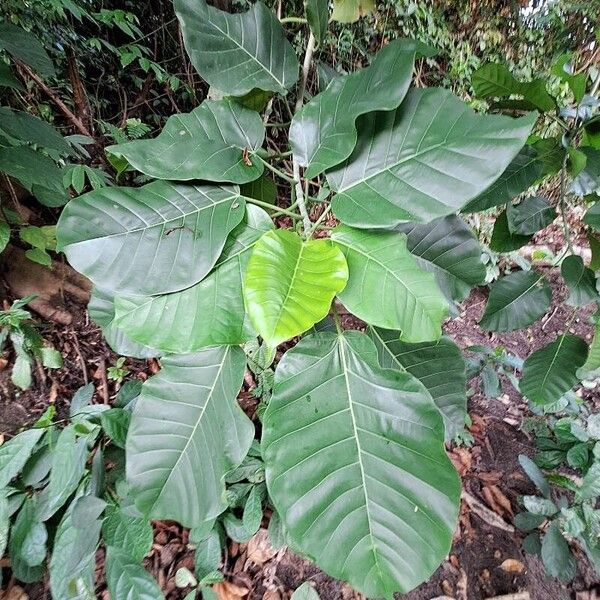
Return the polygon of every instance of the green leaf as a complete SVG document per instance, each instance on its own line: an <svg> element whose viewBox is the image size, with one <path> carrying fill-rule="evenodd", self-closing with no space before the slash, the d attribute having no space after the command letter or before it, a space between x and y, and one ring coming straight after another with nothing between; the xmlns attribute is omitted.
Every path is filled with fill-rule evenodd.
<svg viewBox="0 0 600 600"><path fill-rule="evenodd" d="M600 494L600 463L595 462L590 468L584 477L580 488L577 495L580 499L585 500L596 499Z"/></svg>
<svg viewBox="0 0 600 600"><path fill-rule="evenodd" d="M369 327L367 333L378 349L379 364L384 368L389 368L408 372L421 381L429 391L444 420L446 441L451 441L459 433L463 431L467 414L466 381L466 373L465 362L457 345L449 337L442 337L436 343L408 344L400 341L398 332Z"/></svg>
<svg viewBox="0 0 600 600"><path fill-rule="evenodd" d="M36 263L40 264L49 268L52 266L52 259L50 255L46 251L39 248L34 248L26 251L25 254L26 258Z"/></svg>
<svg viewBox="0 0 600 600"><path fill-rule="evenodd" d="M126 438L131 416L129 411L119 408L112 408L100 414L101 425L106 435L111 439L114 444L120 448L125 448Z"/></svg>
<svg viewBox="0 0 600 600"><path fill-rule="evenodd" d="M585 362L577 372L577 377L580 379L594 379L600 375L600 323L596 325L593 341L590 346L588 356Z"/></svg>
<svg viewBox="0 0 600 600"><path fill-rule="evenodd" d="M541 545L540 534L537 532L533 532L524 538L522 545L524 552L535 555L541 556Z"/></svg>
<svg viewBox="0 0 600 600"><path fill-rule="evenodd" d="M333 0L333 10L331 19L343 23L351 23L368 14L375 10L375 0Z"/></svg>
<svg viewBox="0 0 600 600"><path fill-rule="evenodd" d="M324 91L316 96L298 112L293 117L289 135L292 149L299 164L307 168L306 177L311 178L340 163L349 157L357 143L357 132L356 121L359 116L374 111L387 111L397 108L405 97L411 80L416 48L414 40L400 39L389 44L378 53L370 66L351 74L335 78ZM327 7L327 2L320 3Z"/></svg>
<svg viewBox="0 0 600 600"><path fill-rule="evenodd" d="M191 112L171 116L159 136L153 139L136 140L105 148L107 152L119 158L124 158L137 170L155 179L182 180L200 179L219 182L245 183L260 177L264 168L263 163L251 155L262 146L265 130L261 117L256 113L231 100L206 101ZM246 157L244 151L250 153Z"/></svg>
<svg viewBox="0 0 600 600"><path fill-rule="evenodd" d="M40 523L36 516L35 498L27 498L24 503L15 520L11 532L9 543L9 551L8 553L11 558L11 567L13 575L19 580L25 583L33 583L42 579L46 568L43 565L29 566L22 553L24 544L31 531Z"/></svg>
<svg viewBox="0 0 600 600"><path fill-rule="evenodd" d="M119 355L143 359L156 357L161 353L156 350L148 347L131 339L124 331L115 325L115 300L112 293L95 286L93 286L87 309L90 317L95 323L101 327L107 343L114 352Z"/></svg>
<svg viewBox="0 0 600 600"><path fill-rule="evenodd" d="M155 579L126 552L113 546L108 546L106 550L106 580L110 597L115 599L148 600L165 600L163 595Z"/></svg>
<svg viewBox="0 0 600 600"><path fill-rule="evenodd" d="M448 553L456 523L460 492L459 479L444 450L443 420L425 387L413 375L381 368L377 363L377 349L363 333L352 331L340 335L321 333L307 336L284 355L277 368L274 393L264 416L262 445L269 493L293 543L330 575L348 582L367 597L390 597L395 592L406 592L428 578Z"/></svg>
<svg viewBox="0 0 600 600"><path fill-rule="evenodd" d="M112 187L94 190L70 202L62 212L57 229L58 246L65 254L74 267L104 289L139 295L151 295L177 291L188 287L203 279L213 267L221 252L228 234L243 219L245 202L235 187L221 187L201 185L186 185L157 181L139 188Z"/></svg>
<svg viewBox="0 0 600 600"><path fill-rule="evenodd" d="M502 278L491 284L489 297L482 317L479 323L482 328L492 331L511 331L529 326L543 316L550 307L552 296L551 289L545 278L535 271L518 271Z"/></svg>
<svg viewBox="0 0 600 600"><path fill-rule="evenodd" d="M583 72L573 76L571 62L573 56L569 53L564 53L557 59L552 68L552 73L568 84L569 87L573 93L576 103L580 103L585 94L587 78L587 74Z"/></svg>
<svg viewBox="0 0 600 600"><path fill-rule="evenodd" d="M554 515L558 512L558 508L554 502L547 498L543 498L536 496L527 495L523 497L523 503L525 507L530 513L546 517L550 517Z"/></svg>
<svg viewBox="0 0 600 600"><path fill-rule="evenodd" d="M7 493L5 489L0 491L0 559L3 558L8 543L10 527L10 520L9 503L7 497Z"/></svg>
<svg viewBox="0 0 600 600"><path fill-rule="evenodd" d="M304 0L304 8L307 21L318 45L321 45L326 35L328 27L329 11L328 0Z"/></svg>
<svg viewBox="0 0 600 600"><path fill-rule="evenodd" d="M286 94L298 77L298 63L293 48L286 38L285 33L274 13L261 2L257 2L247 12L230 14L209 6L205 0L175 0L175 9L181 28L186 49L194 66L206 82L225 93L236 96L242 96L255 88Z"/></svg>
<svg viewBox="0 0 600 600"><path fill-rule="evenodd" d="M516 527L522 531L531 531L536 529L547 519L542 515L538 515L528 512L524 512L516 515L514 521Z"/></svg>
<svg viewBox="0 0 600 600"><path fill-rule="evenodd" d="M92 496L80 496L68 508L57 529L52 556L50 563L50 584L53 600L80 600L95 598L95 557L100 535L101 525L100 515L104 509L105 503ZM83 517L77 520L80 513Z"/></svg>
<svg viewBox="0 0 600 600"><path fill-rule="evenodd" d="M111 506L106 509L105 516L102 526L102 535L106 545L119 548L127 552L135 562L141 563L143 559L150 551L153 541L153 529L148 520L144 518L128 516L119 506Z"/></svg>
<svg viewBox="0 0 600 600"><path fill-rule="evenodd" d="M4 50L16 59L21 61L45 77L55 76L55 72L53 64L40 41L31 33L9 22L0 23L0 50Z"/></svg>
<svg viewBox="0 0 600 600"><path fill-rule="evenodd" d="M484 283L487 269L481 259L483 251L472 230L461 218L453 215L431 221L427 224L407 223L398 225L396 229L407 235L407 248L414 256L419 267L434 274L438 286L449 301L461 302L468 296L472 287Z"/></svg>
<svg viewBox="0 0 600 600"><path fill-rule="evenodd" d="M3 221L0 221L0 253L5 249L8 244L10 240L10 236L11 232L9 224Z"/></svg>
<svg viewBox="0 0 600 600"><path fill-rule="evenodd" d="M5 87L20 91L25 91L24 87L21 83L14 75L9 66L3 62L0 62L0 87Z"/></svg>
<svg viewBox="0 0 600 600"><path fill-rule="evenodd" d="M510 232L514 234L528 235L536 233L551 224L556 217L556 212L545 198L537 196L532 196L527 198L517 205L509 204L507 208L508 227Z"/></svg>
<svg viewBox="0 0 600 600"><path fill-rule="evenodd" d="M47 529L43 523L34 521L26 535L21 546L20 555L24 562L31 567L35 567L42 564L46 556L46 544L48 537Z"/></svg>
<svg viewBox="0 0 600 600"><path fill-rule="evenodd" d="M589 267L594 271L600 270L600 241L592 232L588 232L587 237L591 253L591 257Z"/></svg>
<svg viewBox="0 0 600 600"><path fill-rule="evenodd" d="M117 297L115 324L138 342L167 352L178 353L193 352L206 347L224 344L238 344L253 338L255 334L246 315L242 290L244 274L253 247L261 235L274 227L266 212L254 205L247 205L245 219L232 231L212 272L199 283L183 291L161 296L145 296Z"/></svg>
<svg viewBox="0 0 600 600"><path fill-rule="evenodd" d="M265 233L257 242L249 259L244 284L244 296L246 308L251 321L256 330L269 345L273 347L288 339L304 332L327 315L334 295L343 289L348 278L348 268L343 254L331 241L322 239L303 241L297 234L287 230L278 230Z"/></svg>
<svg viewBox="0 0 600 600"><path fill-rule="evenodd" d="M551 491L547 480L544 475L535 462L525 455L520 454L518 457L519 463L529 478L543 494L545 498L550 498Z"/></svg>
<svg viewBox="0 0 600 600"><path fill-rule="evenodd" d="M567 452L567 462L569 466L575 469L582 469L587 467L589 459L589 454L588 447L586 443L581 442L571 447Z"/></svg>
<svg viewBox="0 0 600 600"><path fill-rule="evenodd" d="M587 344L579 337L567 334L563 334L556 338L554 342L532 353L525 361L523 369L523 376L520 382L520 391L532 402L537 405L547 405L557 401L578 382L577 371L586 361L588 350Z"/></svg>
<svg viewBox="0 0 600 600"><path fill-rule="evenodd" d="M0 489L5 488L10 482L14 478L19 474L32 454L34 448L40 439L45 434L45 429L30 429L22 432L0 446Z"/></svg>
<svg viewBox="0 0 600 600"><path fill-rule="evenodd" d="M338 295L343 304L354 314L370 324L389 329L401 330L402 341L416 343L438 339L441 335L441 326L448 309L447 301L437 287L434 276L418 267L416 261L407 248L405 234L398 232L385 232L365 231L340 225L332 232L331 239L342 249L348 264L349 275L347 285Z"/></svg>
<svg viewBox="0 0 600 600"><path fill-rule="evenodd" d="M490 249L496 252L502 253L511 252L520 248L528 243L531 239L533 235L523 235L511 232L509 226L507 209L496 218L490 242Z"/></svg>
<svg viewBox="0 0 600 600"><path fill-rule="evenodd" d="M240 186L241 194L247 198L256 199L268 204L273 205L273 213L276 209L277 191L277 186L271 174L264 173L261 177L253 181ZM268 209L270 213L272 211Z"/></svg>
<svg viewBox="0 0 600 600"><path fill-rule="evenodd" d="M592 194L600 187L600 149L588 147L581 147L581 152L586 155L586 166L574 179L571 186L570 191L575 194L581 196Z"/></svg>
<svg viewBox="0 0 600 600"><path fill-rule="evenodd" d="M358 143L347 161L326 174L330 187L337 193L332 200L333 210L337 217L346 224L361 227L391 227L408 220L424 222L454 213L492 184L505 169L523 145L535 121L533 114L519 119L477 114L445 89L411 89L400 107L394 111L369 113L358 120Z"/></svg>
<svg viewBox="0 0 600 600"><path fill-rule="evenodd" d="M213 528L208 534L199 540L196 544L195 556L194 560L196 577L200 580L218 569L221 563L222 557L221 538L217 528Z"/></svg>
<svg viewBox="0 0 600 600"><path fill-rule="evenodd" d="M238 346L212 348L195 354L163 358L161 372L145 382L135 407L127 441L127 474L138 509L149 518L176 520L186 527L194 527L220 514L227 506L223 479L227 471L238 466L246 455L254 436L254 427L235 401L243 380L246 361L242 351Z"/></svg>
<svg viewBox="0 0 600 600"><path fill-rule="evenodd" d="M244 507L242 519L239 519L231 512L226 513L223 521L228 537L239 543L246 543L254 536L260 527L263 515L260 490L259 486L252 486Z"/></svg>
<svg viewBox="0 0 600 600"><path fill-rule="evenodd" d="M506 168L497 180L482 193L464 207L463 212L469 213L482 211L511 201L534 184L542 174L544 167L539 151L535 147L528 145L523 147Z"/></svg>
<svg viewBox="0 0 600 600"><path fill-rule="evenodd" d="M597 231L600 231L600 201L595 203L589 208L584 216L583 221L586 224L590 226Z"/></svg>
<svg viewBox="0 0 600 600"><path fill-rule="evenodd" d="M594 302L600 302L600 296L596 288L596 278L594 272L585 266L582 258L577 255L570 255L564 259L561 265L561 274L566 285L570 291L569 297L567 298L566 303L572 306L582 306Z"/></svg>
<svg viewBox="0 0 600 600"><path fill-rule="evenodd" d="M570 550L567 542L561 532L557 523L553 521L550 525L543 536L541 544L541 555L543 563L548 574L563 581L569 581L575 576L577 568L575 559Z"/></svg>
<svg viewBox="0 0 600 600"><path fill-rule="evenodd" d="M299 586L293 593L290 600L320 600L320 597L313 586L307 581Z"/></svg>

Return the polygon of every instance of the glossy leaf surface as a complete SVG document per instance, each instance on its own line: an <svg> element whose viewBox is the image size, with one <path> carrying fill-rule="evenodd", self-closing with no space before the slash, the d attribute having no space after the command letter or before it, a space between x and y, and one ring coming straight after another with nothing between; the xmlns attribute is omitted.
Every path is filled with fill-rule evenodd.
<svg viewBox="0 0 600 600"><path fill-rule="evenodd" d="M290 129L290 144L300 165L307 167L306 177L312 178L348 158L357 143L356 119L361 115L373 111L389 111L399 106L406 94L411 80L416 48L416 43L411 40L402 39L393 41L378 53L370 66L350 74L335 78L324 91L316 96L294 115Z"/></svg>
<svg viewBox="0 0 600 600"><path fill-rule="evenodd" d="M400 107L394 111L369 113L358 120L358 142L351 156L341 165L326 174L331 187L337 193L332 202L335 215L346 224L361 227L390 227L407 220L425 222L455 212L491 185L505 169L524 144L535 120L532 115L517 120L501 116L479 115L445 89L411 89Z"/></svg>
<svg viewBox="0 0 600 600"><path fill-rule="evenodd" d="M402 340L409 342L420 342L438 339L441 335L441 325L448 308L447 301L437 286L433 275L421 269L407 248L405 234L398 232L381 232L365 231L344 226L340 226L332 232L331 239L342 249L348 264L349 275L346 287L338 295L343 304L354 314L370 324L389 329L401 330Z"/></svg>
<svg viewBox="0 0 600 600"><path fill-rule="evenodd" d="M180 23L186 49L194 66L203 78L212 86L227 94L242 96L255 88L284 94L297 80L299 66L294 51L274 13L261 2L257 2L246 12L231 14L210 6L205 0L175 0L175 10Z"/></svg>
<svg viewBox="0 0 600 600"><path fill-rule="evenodd" d="M138 342L165 352L178 353L194 352L206 347L224 344L239 344L255 336L246 314L242 292L243 277L252 248L261 235L273 227L270 217L261 208L247 204L247 216L231 233L213 271L199 283L182 291L160 296L148 296L118 297L116 301L116 324Z"/></svg>
<svg viewBox="0 0 600 600"><path fill-rule="evenodd" d="M193 527L219 515L227 507L223 478L226 472L238 466L246 455L254 435L254 426L237 405L236 398L244 376L245 358L240 347L218 347L194 354L166 357L162 362L162 370L144 383L133 414L126 446L128 480L137 506L142 513L150 518L176 520L184 526Z"/></svg>
<svg viewBox="0 0 600 600"><path fill-rule="evenodd" d="M294 544L329 574L348 582L367 597L390 597L395 591L406 592L429 577L449 550L457 516L460 491L458 477L444 451L442 418L425 387L413 375L380 368L377 362L377 350L367 336L358 332L347 332L340 336L330 333L320 333L306 337L285 354L276 371L274 394L265 413L262 441L269 492Z"/></svg>
<svg viewBox="0 0 600 600"><path fill-rule="evenodd" d="M519 271L503 277L491 284L489 297L482 317L479 323L481 327L488 330L504 332L527 327L542 317L550 307L552 296L551 288L545 278L535 271Z"/></svg>
<svg viewBox="0 0 600 600"><path fill-rule="evenodd" d="M231 100L204 102L190 113L177 114L170 117L158 137L151 139L134 140L120 145L107 147L105 151L116 157L126 159L135 169L155 179L182 180L200 179L218 182L245 183L260 177L264 168L263 163L251 155L262 145L265 129L259 114Z"/></svg>
<svg viewBox="0 0 600 600"><path fill-rule="evenodd" d="M229 232L243 219L245 202L235 187L197 186L157 181L139 188L114 187L98 189L71 201L61 214L57 231L58 247L64 251L71 264L104 290L143 295L150 295L177 291L197 283L212 269L222 250Z"/></svg>
<svg viewBox="0 0 600 600"><path fill-rule="evenodd" d="M334 296L343 289L348 278L348 268L343 253L327 239L303 241L297 234L287 230L278 230L264 234L255 245L247 266L244 287L245 306L254 328L270 346L274 347L286 340L307 330L327 315Z"/></svg>
<svg viewBox="0 0 600 600"><path fill-rule="evenodd" d="M444 336L437 341L411 345L399 340L399 332L369 327L367 333L377 347L380 366L387 368L404 370L410 373L425 385L443 416L447 441L451 441L457 434L464 430L467 413L466 380L466 367L460 349L450 338Z"/></svg>

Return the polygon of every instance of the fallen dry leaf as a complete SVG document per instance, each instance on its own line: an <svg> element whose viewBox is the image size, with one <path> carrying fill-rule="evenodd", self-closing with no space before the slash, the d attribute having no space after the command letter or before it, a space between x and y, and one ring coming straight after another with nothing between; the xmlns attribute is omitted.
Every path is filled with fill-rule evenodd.
<svg viewBox="0 0 600 600"><path fill-rule="evenodd" d="M6 591L0 591L0 600L27 600L30 598L21 587L17 585L13 585L11 588Z"/></svg>
<svg viewBox="0 0 600 600"><path fill-rule="evenodd" d="M508 573L522 573L525 568L522 562L516 559L509 558L509 559L504 560L500 566L501 569Z"/></svg>
<svg viewBox="0 0 600 600"><path fill-rule="evenodd" d="M491 485L489 487L497 504L501 506L506 512L508 514L512 516L513 514L512 506L510 501L502 492L496 485Z"/></svg>
<svg viewBox="0 0 600 600"><path fill-rule="evenodd" d="M267 529L261 528L249 541L247 545L247 561L248 561L260 567L275 556L276 552L270 542Z"/></svg>
<svg viewBox="0 0 600 600"><path fill-rule="evenodd" d="M239 598L242 598L248 594L249 590L246 588L238 586L230 582L221 582L223 583L218 583L212 586L213 591L216 593L219 600L239 600Z"/></svg>
<svg viewBox="0 0 600 600"><path fill-rule="evenodd" d="M271 589L266 591L262 598L262 600L281 600L281 596L278 590L276 589Z"/></svg>

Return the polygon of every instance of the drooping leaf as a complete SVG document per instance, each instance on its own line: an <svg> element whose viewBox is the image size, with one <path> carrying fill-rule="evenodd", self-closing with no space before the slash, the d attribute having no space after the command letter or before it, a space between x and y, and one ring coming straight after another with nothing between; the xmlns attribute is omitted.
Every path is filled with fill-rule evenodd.
<svg viewBox="0 0 600 600"><path fill-rule="evenodd" d="M557 401L578 382L577 371L586 361L588 350L587 344L579 337L568 334L562 334L553 342L532 353L525 361L523 371L523 376L520 382L520 390L529 400L538 405L547 405Z"/></svg>
<svg viewBox="0 0 600 600"><path fill-rule="evenodd" d="M527 244L533 236L531 235L523 235L516 233L511 233L508 222L508 215L507 210L503 210L498 216L495 221L490 242L490 249L496 252L503 253L515 251Z"/></svg>
<svg viewBox="0 0 600 600"><path fill-rule="evenodd" d="M328 0L304 0L304 6L306 18L309 26L315 38L318 45L321 45L327 32L329 16L329 4Z"/></svg>
<svg viewBox="0 0 600 600"><path fill-rule="evenodd" d="M16 59L21 61L45 77L47 77L55 75L55 70L52 62L42 44L35 35L9 22L0 23L0 50L4 50Z"/></svg>
<svg viewBox="0 0 600 600"><path fill-rule="evenodd" d="M594 272L585 266L582 258L577 255L570 255L564 259L561 265L561 274L566 285L569 289L570 293L566 303L572 306L582 306L594 302L600 302L600 296L596 287L596 278Z"/></svg>
<svg viewBox="0 0 600 600"><path fill-rule="evenodd" d="M5 488L10 482L15 477L19 474L32 454L34 448L45 432L44 429L31 428L22 432L0 446L0 489Z"/></svg>
<svg viewBox="0 0 600 600"><path fill-rule="evenodd" d="M577 377L580 379L594 379L600 376L600 324L597 324L594 333L594 337L590 346L588 356L586 361L577 372Z"/></svg>
<svg viewBox="0 0 600 600"><path fill-rule="evenodd" d="M244 282L244 298L249 317L255 329L270 346L274 347L286 340L307 330L327 315L334 295L343 289L348 278L348 269L343 253L328 240L321 239L304 241L296 234L287 230L278 230L265 233L256 243L249 259Z"/></svg>
<svg viewBox="0 0 600 600"><path fill-rule="evenodd" d="M198 282L212 269L222 250L229 232L243 219L245 203L236 187L177 184L163 181L156 181L139 188L112 187L94 190L71 201L62 212L57 229L58 248L64 252L74 267L104 289L140 295L150 295L172 292L184 289Z"/></svg>
<svg viewBox="0 0 600 600"><path fill-rule="evenodd" d="M194 352L205 347L226 344L239 344L255 336L245 311L242 287L245 270L252 248L261 235L272 228L272 222L264 210L252 205L246 205L247 217L232 231L212 272L199 283L183 291L160 296L149 296L116 297L116 325L137 341L166 352L179 353Z"/></svg>
<svg viewBox="0 0 600 600"><path fill-rule="evenodd" d="M490 286L490 294L482 317L479 323L482 328L492 331L511 331L529 326L543 316L550 307L552 296L551 289L545 278L535 271L518 271L503 277L495 282Z"/></svg>
<svg viewBox="0 0 600 600"><path fill-rule="evenodd" d="M443 337L433 343L409 344L400 341L398 332L369 327L367 333L378 349L379 364L383 367L408 371L425 385L444 419L446 441L451 441L459 433L463 431L467 414L466 405L466 371L465 362L457 345L449 337Z"/></svg>
<svg viewBox="0 0 600 600"><path fill-rule="evenodd" d="M22 143L34 144L50 150L54 150L62 154L69 154L71 151L71 147L52 125L39 118L24 112L14 110L8 107L0 107L0 131L16 139Z"/></svg>
<svg viewBox="0 0 600 600"><path fill-rule="evenodd" d="M447 301L437 287L434 276L420 268L406 246L406 235L399 232L373 232L339 226L332 233L331 238L342 251L348 264L349 275L347 285L338 295L343 304L355 315L370 324L389 329L400 330L402 341L416 343L438 339L441 335L441 326L448 308Z"/></svg>
<svg viewBox="0 0 600 600"><path fill-rule="evenodd" d="M546 531L541 542L541 554L542 560L548 574L563 581L569 581L575 576L577 568L575 559L570 550L567 542L561 532L557 522L552 522Z"/></svg>
<svg viewBox="0 0 600 600"><path fill-rule="evenodd" d="M359 116L372 111L388 111L396 108L401 104L410 84L417 45L413 40L401 39L392 42L378 53L370 66L348 75L335 78L324 91L316 96L294 115L290 129L290 144L300 165L307 167L306 177L311 178L340 163L351 155L357 141L356 121Z"/></svg>
<svg viewBox="0 0 600 600"><path fill-rule="evenodd" d="M375 10L375 0L333 0L333 5L332 20L333 20L343 23L351 23L368 14Z"/></svg>
<svg viewBox="0 0 600 600"><path fill-rule="evenodd" d="M230 14L208 5L206 0L175 0L175 10L180 23L186 49L193 64L203 78L212 86L227 94L242 96L255 88L284 94L297 80L299 67L294 51L274 13L261 2L257 2L247 12Z"/></svg>
<svg viewBox="0 0 600 600"><path fill-rule="evenodd" d="M572 58L571 54L567 53L564 53L557 59L552 68L552 73L568 84L569 87L573 93L575 101L578 103L582 100L585 94L587 75L585 72L573 74L571 62Z"/></svg>
<svg viewBox="0 0 600 600"><path fill-rule="evenodd" d="M27 498L24 502L14 522L10 536L8 553L11 558L11 567L13 575L19 580L25 583L32 583L41 580L45 571L44 565L29 566L22 553L23 545L32 529L36 527L39 523L39 519L36 518L35 498Z"/></svg>
<svg viewBox="0 0 600 600"><path fill-rule="evenodd" d="M517 119L501 116L479 115L445 89L412 89L396 111L368 113L358 119L358 143L347 161L326 174L330 187L337 193L332 202L334 214L344 223L360 227L391 227L408 220L424 222L455 212L491 185L505 169L523 145L535 121L533 115Z"/></svg>
<svg viewBox="0 0 600 600"><path fill-rule="evenodd" d="M150 550L153 542L153 529L148 520L144 518L128 516L119 506L109 506L105 513L105 518L102 524L102 535L106 545L119 548L127 552L135 562L140 563Z"/></svg>
<svg viewBox="0 0 600 600"><path fill-rule="evenodd" d="M264 167L262 162L251 155L262 146L265 130L262 120L257 113L244 107L232 100L204 102L190 113L177 114L170 117L157 138L137 140L105 148L107 152L117 157L126 159L135 169L155 179L182 180L199 179L218 182L243 183L256 179L262 174Z"/></svg>
<svg viewBox="0 0 600 600"><path fill-rule="evenodd" d="M307 336L285 354L277 368L274 394L265 412L262 443L269 492L292 541L330 575L344 580L368 597L390 597L394 591L406 592L429 577L448 552L457 517L460 489L458 478L444 451L442 418L425 387L412 375L378 367L376 347L364 334L353 331L340 335L321 333Z"/></svg>
<svg viewBox="0 0 600 600"><path fill-rule="evenodd" d="M245 358L241 348L234 346L222 346L193 354L169 357L162 360L162 371L145 382L135 407L127 441L127 477L138 509L145 515L154 519L173 519L188 527L197 526L210 518L218 516L226 507L223 478L226 472L238 466L246 455L254 435L254 427L238 406L236 398L244 376Z"/></svg>
<svg viewBox="0 0 600 600"><path fill-rule="evenodd" d="M247 543L256 533L260 527L263 515L260 488L257 486L252 486L245 503L242 518L238 518L231 512L226 513L223 521L228 537L239 543Z"/></svg>
<svg viewBox="0 0 600 600"><path fill-rule="evenodd" d="M556 212L545 198L537 196L532 196L527 198L517 205L508 204L507 211L508 227L511 233L515 234L528 235L536 233L551 224L556 217Z"/></svg>
<svg viewBox="0 0 600 600"><path fill-rule="evenodd" d="M117 354L123 356L128 356L141 359L157 357L161 352L146 346L133 340L121 329L114 324L115 318L115 299L112 293L95 286L93 287L87 309L90 317L95 323L101 327L106 341L112 350Z"/></svg>
<svg viewBox="0 0 600 600"><path fill-rule="evenodd" d="M434 274L439 288L450 301L460 302L468 296L472 287L484 283L487 269L481 259L483 250L472 230L463 220L455 215L434 220L427 224L407 223L398 225L397 229L407 235L407 246L421 268Z"/></svg>
<svg viewBox="0 0 600 600"><path fill-rule="evenodd" d="M80 496L68 508L57 529L52 556L50 563L50 584L52 592L52 598L56 600L81 600L95 597L94 577L96 564L95 556L99 539L102 521L99 517L103 510L105 503L91 496ZM78 521L78 513L86 516Z"/></svg>
<svg viewBox="0 0 600 600"><path fill-rule="evenodd" d="M106 581L111 598L117 599L148 600L164 600L164 597L156 581L146 570L125 551L113 546L108 546L106 550Z"/></svg>

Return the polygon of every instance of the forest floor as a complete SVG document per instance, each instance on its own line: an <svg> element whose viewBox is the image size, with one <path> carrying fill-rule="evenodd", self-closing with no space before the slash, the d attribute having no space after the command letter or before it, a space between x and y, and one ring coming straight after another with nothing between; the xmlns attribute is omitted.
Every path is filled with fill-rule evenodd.
<svg viewBox="0 0 600 600"><path fill-rule="evenodd" d="M512 517L518 510L518 496L535 492L516 460L519 454L534 455L534 441L521 431L522 420L530 414L524 401L507 381L503 381L503 393L496 399L485 398L479 391L478 380L470 384L476 391L469 399L473 445L450 447L449 453L461 476L464 492L460 520L450 554L429 581L402 598L409 600L484 600L506 595L507 600L594 600L600 581L580 549L574 548L578 559L578 575L572 583L564 584L548 578L539 559L525 554L521 548L521 534L512 526ZM110 402L116 393L115 384L107 378L107 367L115 364L117 358L107 347L98 328L89 321L82 298L86 296L66 284L50 300L63 323L43 321L42 334L61 351L65 364L60 370L34 373L34 386L21 393L10 383L11 353L0 356L0 433L9 436L32 422L53 402L59 415L68 414L69 399L77 388L92 380L96 385L95 402ZM347 600L358 597L348 586L332 579L287 549L275 550L270 545L264 528L247 544L228 543L223 571L227 581L217 589L220 600L286 600L303 581L311 581L323 600ZM462 306L459 315L447 323L446 330L463 348L475 344L505 347L508 352L524 358L533 350L551 341L566 323L568 307L560 301L566 294L556 277L551 277L554 294L553 306L544 319L529 329L507 334L488 334L477 326L486 299L484 289L475 290ZM154 544L145 564L157 579L168 600L180 600L189 590L175 588L175 572L182 566L193 569L193 549L188 547L187 531L173 523L156 522ZM159 369L157 362L128 360L126 366L131 372L128 377L147 378ZM51 598L46 585L28 586L25 591L32 600ZM253 420L256 403L247 389L240 393L240 403ZM591 327L583 319L573 324L570 330L590 340ZM4 273L4 286L0 291L9 302L14 294L6 283L14 274ZM600 406L600 394L587 391L588 400ZM97 597L109 600L100 578ZM344 317L345 326L361 326L350 317ZM103 551L98 550L98 566L103 563ZM268 513L263 520L263 528L268 525Z"/></svg>

